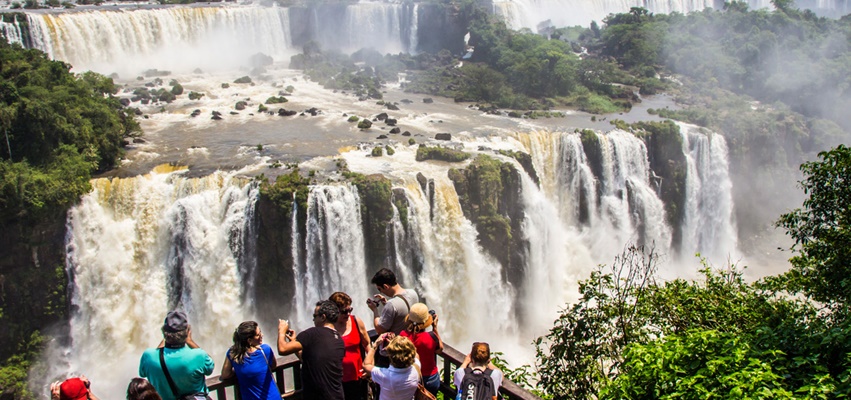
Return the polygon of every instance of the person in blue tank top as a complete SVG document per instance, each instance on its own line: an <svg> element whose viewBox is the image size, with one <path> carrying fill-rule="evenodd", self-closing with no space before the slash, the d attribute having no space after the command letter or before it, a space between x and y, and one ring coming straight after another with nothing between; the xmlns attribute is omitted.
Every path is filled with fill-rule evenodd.
<svg viewBox="0 0 851 400"><path fill-rule="evenodd" d="M276 359L270 346L262 343L263 335L257 323L253 321L247 321L240 324L233 334L233 346L228 350L221 373L221 380L231 379L235 374L238 382L241 398L245 400L280 400L281 396L272 373L276 366Z"/></svg>

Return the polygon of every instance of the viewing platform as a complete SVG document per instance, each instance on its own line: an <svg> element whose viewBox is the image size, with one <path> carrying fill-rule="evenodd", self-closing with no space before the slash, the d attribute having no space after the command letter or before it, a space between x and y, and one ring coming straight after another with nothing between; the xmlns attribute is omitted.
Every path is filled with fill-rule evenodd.
<svg viewBox="0 0 851 400"><path fill-rule="evenodd" d="M304 399L302 395L301 382L301 362L294 354L277 358L277 367L273 370L278 388L282 394L283 399ZM442 354L438 354L438 365L442 365L440 390L446 400L454 399L457 392L453 384L454 372L465 358L465 354L444 343L444 350ZM219 376L215 375L207 378L206 383L210 391L210 396L218 400L241 400L236 377L222 381ZM508 379L503 379L502 386L498 389L503 399L510 400L541 400L541 398L524 389ZM231 392L233 399L228 398Z"/></svg>

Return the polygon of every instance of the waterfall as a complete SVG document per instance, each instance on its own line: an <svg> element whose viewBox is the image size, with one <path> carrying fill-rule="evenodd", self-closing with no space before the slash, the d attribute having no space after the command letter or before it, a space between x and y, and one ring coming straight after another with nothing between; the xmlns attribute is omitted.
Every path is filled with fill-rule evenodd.
<svg viewBox="0 0 851 400"><path fill-rule="evenodd" d="M23 34L19 23L16 17L13 22L7 22L0 20L0 32L6 39L10 43L14 43L23 44Z"/></svg>
<svg viewBox="0 0 851 400"><path fill-rule="evenodd" d="M686 156L688 166L686 184L686 197L685 218L682 229L683 233L682 252L684 257L689 257L698 251L716 265L722 265L729 259L736 261L739 256L737 249L737 232L734 221L732 194L732 183L729 176L726 140L720 135L707 132L696 126L678 122L683 140L683 151Z"/></svg>
<svg viewBox="0 0 851 400"><path fill-rule="evenodd" d="M295 311L298 318L290 323L302 329L312 326L311 318L306 317L312 313L312 305L318 301L327 299L333 292L341 291L346 293L354 299L365 300L369 294L361 213L361 202L356 187L349 185L325 185L311 187L308 198L306 246L304 268L296 272L299 280L297 286L303 286L304 290L297 293L301 297L295 300L302 308Z"/></svg>
<svg viewBox="0 0 851 400"><path fill-rule="evenodd" d="M405 32L416 31L417 20L411 17L412 10L404 5L378 2L364 2L355 4L347 4L342 6L334 4L318 5L312 8L314 21L312 25L314 30L313 35L324 48L339 49L345 52L350 53L365 47L373 48L382 53L397 53L414 51L415 47L409 45L410 34L406 35Z"/></svg>
<svg viewBox="0 0 851 400"><path fill-rule="evenodd" d="M587 133L597 139L590 142L597 143L594 148L586 149L578 133L560 133L536 132L515 136L532 156L534 166L540 177L542 190L554 205L558 206L558 217L565 226L580 230L583 240L599 262L607 262L622 251L625 244L630 243L654 245L658 248L666 251L670 248L672 232L666 221L664 204L653 189L649 177L649 165L646 148L642 140L627 132L616 130L607 134ZM599 155L599 160L591 161L588 156L588 152Z"/></svg>
<svg viewBox="0 0 851 400"><path fill-rule="evenodd" d="M130 76L138 75L149 69L188 71L198 68L205 70L234 69L249 64L249 56L258 53L264 53L279 61L288 60L290 55L296 53L291 44L288 9L279 7L229 6L208 7L172 7L149 9L129 9L82 11L55 13L27 13L34 47L44 51L52 58L66 61L79 70L92 70L104 73L116 72Z"/></svg>
<svg viewBox="0 0 851 400"><path fill-rule="evenodd" d="M578 2L571 0L493 0L493 12L502 17L511 29L529 28L536 32L540 25L548 25L559 27L579 25L588 26L592 20L600 23L608 14L628 12L631 7L644 7L652 13L665 14L676 12L684 14L718 6L724 3L710 0L603 0ZM813 9L817 14L833 14L844 15L840 12L848 9L847 0L807 0L798 7ZM750 9L772 8L771 2L766 0L747 0Z"/></svg>
<svg viewBox="0 0 851 400"><path fill-rule="evenodd" d="M167 310L175 308L185 310L193 327L192 336L219 361L230 341L230 336L221 332L231 332L252 311L240 298L245 294L242 279L252 275L253 271L241 271L238 260L245 259L245 240L251 240L254 207L257 191L255 185L242 183L231 175L219 172L203 178L184 178L180 171L161 171L133 178L92 180L94 190L69 212L67 227L67 268L71 278L71 300L73 308L71 323L72 348L68 358L70 370L83 372L98 384L102 393L123 393L129 378L137 374L138 357L145 348L155 346L162 338L160 328Z"/></svg>

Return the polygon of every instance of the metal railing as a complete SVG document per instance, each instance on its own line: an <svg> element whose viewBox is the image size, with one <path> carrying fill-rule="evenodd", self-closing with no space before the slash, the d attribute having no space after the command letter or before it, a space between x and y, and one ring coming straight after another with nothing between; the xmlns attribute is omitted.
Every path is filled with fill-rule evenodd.
<svg viewBox="0 0 851 400"><path fill-rule="evenodd" d="M277 366L273 371L279 391L284 399L303 399L301 391L301 361L293 354L277 358ZM453 384L454 371L463 361L466 355L444 343L444 352L438 355L438 365L442 365L440 391L444 395L444 399L454 399L457 392ZM206 379L206 383L210 391L210 395L218 400L229 400L229 392L233 393L233 400L241 400L236 378L221 380L219 376L212 376ZM503 398L507 400L540 400L540 398L507 379L504 378L499 390Z"/></svg>

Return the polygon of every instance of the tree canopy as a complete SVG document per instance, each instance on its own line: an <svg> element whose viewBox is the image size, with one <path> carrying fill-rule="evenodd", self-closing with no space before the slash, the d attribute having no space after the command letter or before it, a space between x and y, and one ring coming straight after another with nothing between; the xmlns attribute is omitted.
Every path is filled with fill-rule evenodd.
<svg viewBox="0 0 851 400"><path fill-rule="evenodd" d="M71 74L69 65L60 61L49 60L43 52L0 41L0 127L3 136L0 146L0 170L3 178L0 182L0 220L36 218L61 211L90 189L88 182L92 173L113 167L121 157L124 138L140 133L138 125L113 95L118 90L111 79L95 73Z"/></svg>

